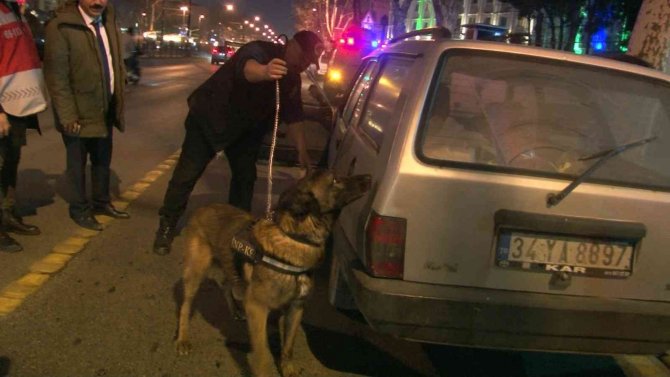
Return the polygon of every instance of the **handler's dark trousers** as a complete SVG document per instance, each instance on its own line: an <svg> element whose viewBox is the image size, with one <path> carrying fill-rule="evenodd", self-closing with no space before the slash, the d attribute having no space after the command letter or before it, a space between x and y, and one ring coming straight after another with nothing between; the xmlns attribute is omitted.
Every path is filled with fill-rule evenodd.
<svg viewBox="0 0 670 377"><path fill-rule="evenodd" d="M168 186L159 214L168 224L175 225L185 210L190 194L209 163L215 157L215 152L203 133L199 119L189 115L186 120L186 135L183 143L180 157ZM232 174L228 202L232 205L250 212L253 195L254 185L257 177L256 162L264 133L263 127L250 127L250 130L244 132L239 135L224 149Z"/></svg>
<svg viewBox="0 0 670 377"><path fill-rule="evenodd" d="M38 121L36 115L32 115L24 117L15 117L8 114L8 119L11 125L8 137L0 138L0 193L2 196L2 210L13 210L15 203L15 196L13 192L16 188L19 161L20 161L22 147L26 142L26 128L37 128Z"/></svg>
<svg viewBox="0 0 670 377"><path fill-rule="evenodd" d="M62 136L66 149L66 165L67 175L73 187L73 195L70 201L69 213L72 218L79 218L83 216L90 215L91 207L86 195L86 168L88 157L91 162L91 195L93 207L103 207L110 203L110 169L112 154L112 130L109 126L108 137L94 138L84 138L63 134Z"/></svg>

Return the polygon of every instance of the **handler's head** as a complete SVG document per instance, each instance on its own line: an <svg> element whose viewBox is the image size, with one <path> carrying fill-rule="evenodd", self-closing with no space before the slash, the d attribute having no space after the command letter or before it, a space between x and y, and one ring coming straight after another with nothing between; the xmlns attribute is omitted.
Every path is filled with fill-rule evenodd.
<svg viewBox="0 0 670 377"><path fill-rule="evenodd" d="M78 4L87 15L93 18L100 17L106 8L109 0L78 0Z"/></svg>
<svg viewBox="0 0 670 377"><path fill-rule="evenodd" d="M289 66L289 69L292 69L301 72L308 68L312 64L316 64L318 69L320 55L324 50L324 45L321 39L313 32L305 30L297 32L289 41L288 40L285 58Z"/></svg>

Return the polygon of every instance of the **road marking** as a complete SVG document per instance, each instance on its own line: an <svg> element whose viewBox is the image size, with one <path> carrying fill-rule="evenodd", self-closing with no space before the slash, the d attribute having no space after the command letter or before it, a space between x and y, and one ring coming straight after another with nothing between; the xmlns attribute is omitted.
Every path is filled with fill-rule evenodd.
<svg viewBox="0 0 670 377"><path fill-rule="evenodd" d="M624 372L627 377L670 377L670 371L662 361L659 358L651 356L640 356L636 355L634 356L616 356L614 358Z"/></svg>
<svg viewBox="0 0 670 377"><path fill-rule="evenodd" d="M75 255L84 250L92 238L97 236L100 232L83 228L79 228L68 238L54 246L50 253L41 259L33 263L29 268L30 272L3 288L0 292L0 318L9 314L16 310L26 298L35 292L47 282L51 276L62 270ZM127 188L120 196L120 200L114 201L112 205L121 210L125 210L133 200L137 199L147 188L167 171L174 167L182 150L178 150L167 159L159 164L155 169L148 172L136 183ZM116 219L106 216L96 216L97 220L105 227Z"/></svg>

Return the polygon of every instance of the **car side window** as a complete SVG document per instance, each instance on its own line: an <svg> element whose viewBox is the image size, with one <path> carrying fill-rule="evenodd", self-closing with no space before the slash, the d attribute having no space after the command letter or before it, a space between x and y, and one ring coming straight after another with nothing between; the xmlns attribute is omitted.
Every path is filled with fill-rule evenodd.
<svg viewBox="0 0 670 377"><path fill-rule="evenodd" d="M351 125L356 123L360 116L360 112L364 102L364 100L370 88L377 69L378 64L377 61L370 61L367 66L363 69L358 77L344 108L342 118L347 126Z"/></svg>
<svg viewBox="0 0 670 377"><path fill-rule="evenodd" d="M413 63L413 59L390 57L382 66L379 77L376 84L370 93L365 109L364 114L359 127L370 139L377 149L382 144L384 132L398 123L393 121L393 114L400 104L399 101L403 86L409 75L410 70Z"/></svg>

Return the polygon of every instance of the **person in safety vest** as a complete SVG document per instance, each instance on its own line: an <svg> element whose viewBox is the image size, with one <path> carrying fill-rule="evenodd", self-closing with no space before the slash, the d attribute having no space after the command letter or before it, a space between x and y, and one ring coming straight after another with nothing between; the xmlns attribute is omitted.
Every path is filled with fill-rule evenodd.
<svg viewBox="0 0 670 377"><path fill-rule="evenodd" d="M186 133L179 159L168 186L162 206L159 211L160 221L152 250L159 255L169 254L177 223L186 208L188 199L197 181L211 160L218 154L225 154L232 173L228 200L231 205L250 211L256 175L256 162L265 134L273 128L276 106L275 81L279 80L280 94L280 120L288 124L288 133L295 143L300 164L306 169L310 167L302 126L303 117L300 74L312 64L318 65L318 58L323 50L323 43L317 35L310 31L298 31L285 45L262 41L250 42L243 46L213 75L191 94L188 100L189 112L185 122Z"/></svg>
<svg viewBox="0 0 670 377"><path fill-rule="evenodd" d="M0 252L18 252L23 249L18 242L6 233L11 232L24 235L40 235L40 229L36 226L24 223L15 210L15 198L18 168L22 146L26 144L26 128L39 129L37 114L46 109L47 105L44 81L41 68L41 64L31 31L23 15L24 1L8 0L0 0L0 183L1 205Z"/></svg>

